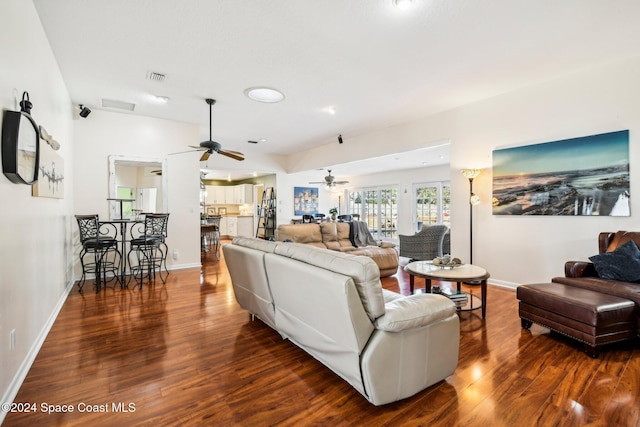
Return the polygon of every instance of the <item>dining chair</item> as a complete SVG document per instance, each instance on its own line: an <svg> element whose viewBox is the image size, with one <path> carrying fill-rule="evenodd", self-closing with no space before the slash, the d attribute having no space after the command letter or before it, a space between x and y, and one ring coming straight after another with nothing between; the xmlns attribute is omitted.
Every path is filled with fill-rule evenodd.
<svg viewBox="0 0 640 427"><path fill-rule="evenodd" d="M352 221L352 215L350 214L345 214L341 215L338 215L337 218L338 222L347 222Z"/></svg>
<svg viewBox="0 0 640 427"><path fill-rule="evenodd" d="M82 292L88 274L95 274L95 280L96 294L100 291L101 285L106 285L111 280L115 279L119 281L118 269L121 261L122 255L117 247L118 243L116 238L117 232L117 228L112 224L104 224L100 225L98 214L93 215L75 215L78 225L80 242L82 247L79 254L79 258L82 268L82 275L78 284L79 292ZM107 281L107 273L111 272L113 277ZM93 257L93 259L86 260L88 255Z"/></svg>

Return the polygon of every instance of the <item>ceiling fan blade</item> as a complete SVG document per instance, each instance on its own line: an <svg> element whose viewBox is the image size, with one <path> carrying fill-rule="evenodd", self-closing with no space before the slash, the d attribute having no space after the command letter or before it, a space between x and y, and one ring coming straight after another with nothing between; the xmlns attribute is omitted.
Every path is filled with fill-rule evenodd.
<svg viewBox="0 0 640 427"><path fill-rule="evenodd" d="M219 150L218 153L234 159L239 161L243 161L244 159L243 155L238 155L232 152L225 151L221 150ZM238 153L241 154L243 153Z"/></svg>
<svg viewBox="0 0 640 427"><path fill-rule="evenodd" d="M202 155L200 159L200 161L204 161L208 160L209 157L211 153L209 151L205 151Z"/></svg>
<svg viewBox="0 0 640 427"><path fill-rule="evenodd" d="M225 152L230 153L241 156L243 156L245 155L241 152L230 150L224 150Z"/></svg>
<svg viewBox="0 0 640 427"><path fill-rule="evenodd" d="M189 147L199 151L204 151L208 150L208 148L200 146L195 146L189 145Z"/></svg>
<svg viewBox="0 0 640 427"><path fill-rule="evenodd" d="M325 184L325 182L309 182L309 184Z"/></svg>
<svg viewBox="0 0 640 427"><path fill-rule="evenodd" d="M334 184L340 185L344 184L348 184L350 182L348 181L334 181Z"/></svg>

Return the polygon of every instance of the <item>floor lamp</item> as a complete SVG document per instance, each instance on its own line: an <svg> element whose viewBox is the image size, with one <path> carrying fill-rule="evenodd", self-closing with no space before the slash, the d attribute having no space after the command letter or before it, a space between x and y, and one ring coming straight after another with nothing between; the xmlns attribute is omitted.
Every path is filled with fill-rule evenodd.
<svg viewBox="0 0 640 427"><path fill-rule="evenodd" d="M473 193L473 180L480 174L480 169L464 169L460 172L469 180L470 190L469 196L470 216L469 239L470 251L470 255L469 264L473 264L473 207L480 203L480 198Z"/></svg>

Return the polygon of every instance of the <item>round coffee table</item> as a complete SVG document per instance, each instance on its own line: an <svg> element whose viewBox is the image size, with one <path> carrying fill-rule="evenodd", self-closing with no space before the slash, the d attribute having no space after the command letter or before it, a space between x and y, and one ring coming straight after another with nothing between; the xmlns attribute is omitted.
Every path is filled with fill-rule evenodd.
<svg viewBox="0 0 640 427"><path fill-rule="evenodd" d="M479 285L481 289L480 303L474 307L473 302L470 307L462 310L474 310L480 308L482 309L482 318L485 318L486 312L487 280L490 276L488 272L483 268L472 264L465 264L452 268L442 268L433 264L432 261L415 261L406 265L404 269L409 275L410 281L410 292L414 293L414 287L415 277L420 277L425 279L425 292L431 293L431 280L435 280L452 282L456 282L458 293L462 283L469 285ZM475 296L470 295L470 300L473 301Z"/></svg>

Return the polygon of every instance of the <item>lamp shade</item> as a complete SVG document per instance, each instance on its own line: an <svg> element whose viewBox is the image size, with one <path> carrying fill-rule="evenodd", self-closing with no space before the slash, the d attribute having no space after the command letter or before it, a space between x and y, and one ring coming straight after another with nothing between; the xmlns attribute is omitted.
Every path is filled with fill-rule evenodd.
<svg viewBox="0 0 640 427"><path fill-rule="evenodd" d="M481 170L479 169L462 169L461 172L467 179L473 179L477 177L480 173Z"/></svg>

